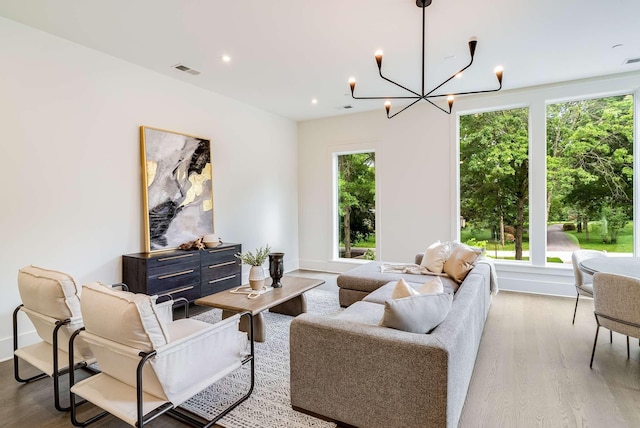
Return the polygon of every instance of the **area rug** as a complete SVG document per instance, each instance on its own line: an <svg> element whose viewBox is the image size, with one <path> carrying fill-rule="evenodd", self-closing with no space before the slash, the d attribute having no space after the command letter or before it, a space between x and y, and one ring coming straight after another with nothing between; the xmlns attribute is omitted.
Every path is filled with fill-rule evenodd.
<svg viewBox="0 0 640 428"><path fill-rule="evenodd" d="M289 372L289 326L293 317L265 311L266 342L255 342L255 387L251 396L244 402L222 419L216 423L227 428L263 428L276 427L280 428L335 427L336 425L293 410L290 403ZM221 380L181 405L181 407L205 419L211 419L248 390L250 378L248 364L241 369ZM327 315L340 311L337 294L322 290L311 290L306 293L307 301L307 311L314 314ZM221 310L215 309L193 317L211 323L221 321Z"/></svg>

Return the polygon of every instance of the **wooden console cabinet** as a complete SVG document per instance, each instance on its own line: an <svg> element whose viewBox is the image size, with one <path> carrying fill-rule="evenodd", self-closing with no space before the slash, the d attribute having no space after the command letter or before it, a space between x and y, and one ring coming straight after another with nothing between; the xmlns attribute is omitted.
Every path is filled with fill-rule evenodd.
<svg viewBox="0 0 640 428"><path fill-rule="evenodd" d="M152 295L159 294L171 294L174 298L183 297L190 301L215 293L241 285L241 261L233 255L241 251L241 245L225 243L215 248L191 251L175 250L152 253L142 253L122 255L123 282L128 285L130 291Z"/></svg>

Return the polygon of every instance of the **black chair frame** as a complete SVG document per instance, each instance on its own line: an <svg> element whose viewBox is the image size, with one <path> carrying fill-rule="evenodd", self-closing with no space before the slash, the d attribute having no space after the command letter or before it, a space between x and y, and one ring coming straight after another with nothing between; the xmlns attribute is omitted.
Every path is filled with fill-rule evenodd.
<svg viewBox="0 0 640 428"><path fill-rule="evenodd" d="M240 312L240 316L248 316L250 321L250 330L249 334L250 344L250 354L240 363L243 365L250 362L250 386L248 392L241 397L217 415L211 420L204 423L196 419L178 406L174 406L172 402L167 402L147 414L143 414L143 370L144 366L150 359L156 355L156 350L146 353L141 351L139 355L141 358L138 364L136 372L137 421L136 426L140 428L165 413L169 416L193 427L205 428L209 428L247 399L253 391L255 384L254 338L253 317L250 311ZM77 409L79 405L86 403L86 399L76 403L76 395L71 391L71 387L75 384L75 376L73 370L70 374L70 385L71 421L74 426L85 427L109 414L106 410L89 418L84 421L77 420ZM73 343L77 337L85 328L83 327L72 334L70 341L70 350L69 359L73 362Z"/></svg>
<svg viewBox="0 0 640 428"><path fill-rule="evenodd" d="M63 412L71 410L71 405L65 406L61 406L60 393L59 378L65 374L70 373L69 368L73 366L73 370L81 369L85 369L93 374L99 373L99 370L93 368L83 361L74 365L71 358L71 364L63 370L59 370L59 359L57 350L59 341L58 336L59 328L70 323L70 319L57 321L53 333L52 341L53 343L53 375L52 373L54 388L54 405L57 410ZM24 305L20 304L13 312L13 343L14 377L17 382L24 383L28 383L48 377L47 373L41 373L24 379L20 374L19 357L14 354L18 347L18 314ZM120 287L127 292L129 287L123 283L112 284L112 287Z"/></svg>
<svg viewBox="0 0 640 428"><path fill-rule="evenodd" d="M73 366L74 370L82 368L91 370L85 361L74 365L71 359L71 365L61 370L59 368L58 345L59 341L58 337L58 333L61 327L70 323L70 319L57 321L53 333L52 344L53 350L53 375L52 373L54 388L54 405L57 410L63 412L71 410L71 406L62 406L60 398L60 387L59 383L60 377L70 372L68 368ZM21 383L28 383L48 377L50 376L45 373L40 373L27 378L23 378L20 373L19 357L15 353L18 348L18 314L24 305L20 305L13 311L13 344L14 376L15 380Z"/></svg>
<svg viewBox="0 0 640 428"><path fill-rule="evenodd" d="M597 327L594 342L590 364L590 368L592 368L598 336L599 330L601 326L599 318L601 317L605 319L640 329L640 325L638 324L622 320L594 311L595 319L596 319ZM630 358L630 353L629 336L626 337L627 351L627 358Z"/></svg>

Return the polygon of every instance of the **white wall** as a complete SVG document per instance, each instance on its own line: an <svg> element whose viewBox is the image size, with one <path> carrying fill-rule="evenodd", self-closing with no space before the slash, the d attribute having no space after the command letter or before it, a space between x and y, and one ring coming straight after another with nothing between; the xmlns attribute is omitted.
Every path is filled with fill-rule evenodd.
<svg viewBox="0 0 640 428"><path fill-rule="evenodd" d="M452 226L449 200L454 188L449 177L452 152L449 139L451 121L449 116L428 105L421 105L409 109L392 120L387 119L383 108L375 111L325 119L302 122L298 123L299 167L299 188L300 262L302 267L323 270L341 271L345 269L344 263L333 261L333 222L332 153L370 147L376 151L377 218L379 226L378 231L377 251L379 258L394 262L413 261L414 254L425 250L425 245L439 239L449 239Z"/></svg>
<svg viewBox="0 0 640 428"><path fill-rule="evenodd" d="M384 110L298 123L299 165L299 183L300 267L341 272L353 267L353 263L333 259L333 199L330 155L332 151L360 143L375 146L379 195L377 208L380 226L377 247L378 259L392 262L412 262L414 255L436 240L458 239L457 128L456 112L469 112L518 106L529 106L533 123L530 129L531 186L530 191L532 217L530 226L533 264L518 262L496 262L500 288L527 292L575 296L571 266L546 265L544 250L546 246L546 224L544 215L546 199L546 140L544 120L546 102L623 93L640 93L640 72L579 81L460 99L456 102L451 117L424 103L413 107L391 120L386 119ZM635 205L640 205L640 198L636 189ZM640 230L637 213L635 230Z"/></svg>
<svg viewBox="0 0 640 428"><path fill-rule="evenodd" d="M0 360L11 356L11 313L20 302L16 281L19 267L31 264L71 273L80 284L91 281L116 282L121 281L121 254L144 251L139 126L147 125L212 139L215 230L225 241L242 243L245 250L269 243L274 250L285 252L285 270L297 268L298 243L296 123L167 77L0 17L0 145L2 201L0 212L0 235L2 250L0 261ZM23 340L32 340L31 326L21 331Z"/></svg>

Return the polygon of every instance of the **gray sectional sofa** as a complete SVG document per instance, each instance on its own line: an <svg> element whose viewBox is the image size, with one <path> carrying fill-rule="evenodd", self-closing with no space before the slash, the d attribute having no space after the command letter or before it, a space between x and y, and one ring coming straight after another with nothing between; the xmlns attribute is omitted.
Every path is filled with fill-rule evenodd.
<svg viewBox="0 0 640 428"><path fill-rule="evenodd" d="M397 280L401 277L415 287L433 277L428 276L391 273L380 274L380 263L375 261L339 276L341 304L350 306L337 315L326 317L309 314L300 315L292 321L290 333L291 373L291 402L294 409L337 422L341 426L353 426L362 428L427 427L444 427L453 428L457 426L466 396L491 299L492 266L480 260L460 285L443 277L446 292L455 292L451 309L444 321L428 334L417 334L379 326L384 310L384 301L389 299Z"/></svg>

